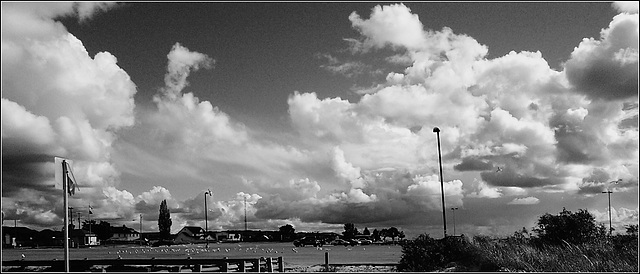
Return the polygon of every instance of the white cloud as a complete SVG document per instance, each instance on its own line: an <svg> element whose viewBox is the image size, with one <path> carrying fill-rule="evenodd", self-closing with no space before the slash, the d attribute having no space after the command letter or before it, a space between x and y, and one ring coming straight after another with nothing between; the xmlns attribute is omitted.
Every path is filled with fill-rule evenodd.
<svg viewBox="0 0 640 274"><path fill-rule="evenodd" d="M516 198L508 203L508 204L513 205L530 205L537 204L540 202L538 198L534 197L527 197L523 198Z"/></svg>
<svg viewBox="0 0 640 274"><path fill-rule="evenodd" d="M475 186L472 191L467 194L466 197L475 198L498 198L502 196L503 194L500 188L490 187L484 182L480 180L474 179L474 183L473 183Z"/></svg>
<svg viewBox="0 0 640 274"><path fill-rule="evenodd" d="M393 4L395 5L381 6L379 5L373 8L370 18L366 20L361 19L357 13L353 12L349 17L353 27L359 29L360 32L367 37L363 45L365 49L371 47L381 48L389 44L393 46L400 46L412 49L424 47L426 42L423 32L423 27L417 15L411 13L409 9L403 4Z"/></svg>
<svg viewBox="0 0 640 274"><path fill-rule="evenodd" d="M612 6L620 12L633 13L638 13L639 6L638 2L634 1L616 1L612 3Z"/></svg>
<svg viewBox="0 0 640 274"><path fill-rule="evenodd" d="M594 99L619 100L637 98L638 88L638 55L639 45L638 38L639 32L638 13L634 14L619 14L614 17L608 28L602 30L600 41L593 38L586 38L575 48L565 66L565 72L569 80L575 87L578 92L585 94Z"/></svg>
<svg viewBox="0 0 640 274"><path fill-rule="evenodd" d="M70 33L58 22L52 20L59 16L78 16L85 20L89 19L95 9L107 10L112 4L103 5L63 3L2 3L2 67L11 69L2 69L2 124L3 162L12 162L12 167L3 168L3 210L5 197L7 202L25 200L30 201L23 205L14 204L7 208L31 208L35 202L26 199L27 192L19 189L27 188L55 204L59 193L44 186L53 184L50 176L53 170L53 156L67 157L74 160L74 174L82 189L76 195L82 199L101 199L110 201L101 190L111 197L116 194L118 172L111 166L110 157L113 143L119 130L134 125L134 97L137 90L127 73L117 65L117 59L108 52L101 52L91 57L80 40ZM51 217L52 212L39 211L38 218L47 222L61 222L61 218ZM113 215L127 211L126 207L120 207ZM52 213L61 216L63 210L56 210Z"/></svg>
<svg viewBox="0 0 640 274"><path fill-rule="evenodd" d="M351 163L347 162L345 158L344 153L339 147L335 147L333 151L332 167L338 176L339 177L346 180L351 183L353 187L358 188L364 187L359 167L354 167Z"/></svg>

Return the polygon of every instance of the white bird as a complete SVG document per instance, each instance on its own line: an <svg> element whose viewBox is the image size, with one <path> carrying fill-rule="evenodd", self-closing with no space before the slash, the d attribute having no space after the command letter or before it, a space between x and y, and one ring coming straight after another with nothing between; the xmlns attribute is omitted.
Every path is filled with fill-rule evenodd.
<svg viewBox="0 0 640 274"><path fill-rule="evenodd" d="M22 253L21 256L23 258L27 257Z"/></svg>

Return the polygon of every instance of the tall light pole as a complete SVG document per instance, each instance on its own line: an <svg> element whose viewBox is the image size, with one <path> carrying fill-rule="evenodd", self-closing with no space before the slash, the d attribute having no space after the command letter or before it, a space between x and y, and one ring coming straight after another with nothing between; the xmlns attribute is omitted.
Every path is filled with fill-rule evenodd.
<svg viewBox="0 0 640 274"><path fill-rule="evenodd" d="M437 134L438 151L439 159L440 175L441 185L442 205L443 218L444 234L444 238L446 238L447 234L446 224L446 220L445 199L444 190L443 177L442 162L441 158L440 137L440 130L438 127L434 127L433 131Z"/></svg>
<svg viewBox="0 0 640 274"><path fill-rule="evenodd" d="M144 214L140 213L140 245L142 245L143 241L143 233L142 229L143 229L142 227L143 215Z"/></svg>
<svg viewBox="0 0 640 274"><path fill-rule="evenodd" d="M205 232L206 246L208 249L208 219L207 214L208 216L207 201L207 195L209 195L211 196L212 194L210 190L207 190L204 195L205 214Z"/></svg>
<svg viewBox="0 0 640 274"><path fill-rule="evenodd" d="M244 198L244 213L245 231L249 230L247 228L247 214L246 199L246 195Z"/></svg>
<svg viewBox="0 0 640 274"><path fill-rule="evenodd" d="M611 203L610 194L613 193L612 191L609 190L601 192L604 193L608 194L608 204L609 222L609 227L610 227L609 231L609 235L610 237L612 233L612 229L611 212Z"/></svg>
<svg viewBox="0 0 640 274"><path fill-rule="evenodd" d="M453 236L456 236L456 229L455 214L455 210L457 210L460 208L456 207L452 207L451 209L453 213Z"/></svg>

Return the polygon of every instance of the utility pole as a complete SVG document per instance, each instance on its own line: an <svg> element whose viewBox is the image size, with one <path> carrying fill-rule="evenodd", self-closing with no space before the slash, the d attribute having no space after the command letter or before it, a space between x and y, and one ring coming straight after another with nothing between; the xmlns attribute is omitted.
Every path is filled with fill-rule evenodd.
<svg viewBox="0 0 640 274"><path fill-rule="evenodd" d="M209 190L205 192L204 196L205 214L205 236L204 234L206 241L206 248L210 247L209 246L208 237L208 219L207 214L208 216L207 199L207 195L209 195L211 196L212 194L210 190Z"/></svg>
<svg viewBox="0 0 640 274"><path fill-rule="evenodd" d="M74 226L73 219L73 207L68 207L70 214L69 212L70 220L70 226Z"/></svg>
<svg viewBox="0 0 640 274"><path fill-rule="evenodd" d="M453 236L456 236L456 229L455 214L455 210L458 210L458 207L452 207L451 209L453 213Z"/></svg>
<svg viewBox="0 0 640 274"><path fill-rule="evenodd" d="M63 234L64 240L64 261L65 259L64 266L65 272L69 272L70 267L69 266L69 229L68 225L69 221L68 196L68 178L67 173L68 173L66 160L63 160L62 163L63 186L64 208L64 236Z"/></svg>
<svg viewBox="0 0 640 274"><path fill-rule="evenodd" d="M245 227L245 231L249 230L247 228L247 216L246 201L246 195L244 198L244 209L245 217L244 215Z"/></svg>
<svg viewBox="0 0 640 274"><path fill-rule="evenodd" d="M140 245L142 245L143 239L142 223L143 218L143 214L141 212L140 214Z"/></svg>
<svg viewBox="0 0 640 274"><path fill-rule="evenodd" d="M613 192L609 190L601 192L604 193L608 194L608 205L609 221L609 225L610 229L609 230L609 236L611 236L612 232L613 228L612 230L611 212L611 201L610 196Z"/></svg>
<svg viewBox="0 0 640 274"><path fill-rule="evenodd" d="M443 220L444 234L444 238L448 237L447 236L446 220L445 199L444 191L443 174L441 155L440 138L440 130L437 126L432 130L437 134L438 154L439 158L440 176L441 185L442 205Z"/></svg>

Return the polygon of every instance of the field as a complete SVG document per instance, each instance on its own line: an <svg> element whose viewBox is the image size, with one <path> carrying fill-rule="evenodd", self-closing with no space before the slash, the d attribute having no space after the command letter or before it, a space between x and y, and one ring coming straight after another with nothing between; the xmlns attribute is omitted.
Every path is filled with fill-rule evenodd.
<svg viewBox="0 0 640 274"><path fill-rule="evenodd" d="M403 251L399 245L371 245L347 247L342 246L306 247L295 247L290 243L211 243L207 249L204 245L176 245L168 247L148 247L128 246L77 248L70 248L70 260L84 259L131 258L153 258L159 259L166 258L216 258L220 259L224 257L236 258L283 257L285 270L305 271L306 268L324 264L325 252L329 252L329 264L368 264L399 263ZM24 260L64 260L63 248L54 248L50 249L2 249L2 261L22 259L24 253Z"/></svg>

